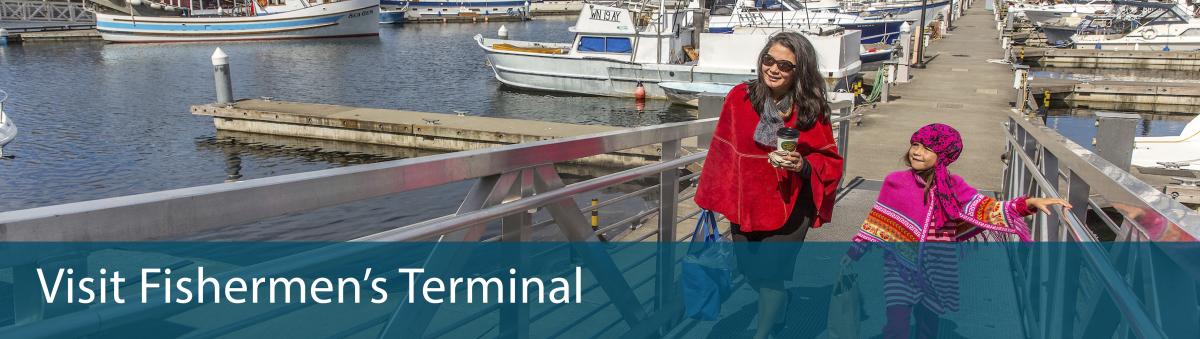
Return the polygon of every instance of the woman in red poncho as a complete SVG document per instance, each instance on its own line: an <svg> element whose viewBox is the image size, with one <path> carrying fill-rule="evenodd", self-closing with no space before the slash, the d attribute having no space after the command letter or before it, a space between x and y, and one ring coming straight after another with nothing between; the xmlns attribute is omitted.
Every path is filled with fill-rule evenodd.
<svg viewBox="0 0 1200 339"><path fill-rule="evenodd" d="M806 38L797 33L783 32L771 37L759 55L758 79L734 87L726 98L704 166L695 200L700 207L723 215L731 221L734 242L802 242L809 228L815 228L830 220L837 185L842 174L842 159L834 144L824 81L818 69L815 50ZM791 278L795 267L796 255L769 255L765 249L760 254L756 245L739 245L736 252L740 271L759 294L757 338L765 338L783 317L776 317L787 300L783 284ZM777 150L777 132L783 128L799 129L798 143L793 151Z"/></svg>

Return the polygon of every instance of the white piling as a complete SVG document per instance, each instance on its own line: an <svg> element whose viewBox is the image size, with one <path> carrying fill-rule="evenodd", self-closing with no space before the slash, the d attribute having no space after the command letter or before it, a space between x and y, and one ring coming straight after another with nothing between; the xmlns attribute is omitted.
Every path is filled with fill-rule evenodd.
<svg viewBox="0 0 1200 339"><path fill-rule="evenodd" d="M214 67L214 77L218 104L229 104L233 102L230 72L230 67L228 61L228 56L218 47L212 55L212 63Z"/></svg>

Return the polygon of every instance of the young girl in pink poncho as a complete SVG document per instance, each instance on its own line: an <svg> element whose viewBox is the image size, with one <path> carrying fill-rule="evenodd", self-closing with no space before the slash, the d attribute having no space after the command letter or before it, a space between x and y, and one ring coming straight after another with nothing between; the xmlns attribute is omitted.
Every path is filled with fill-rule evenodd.
<svg viewBox="0 0 1200 339"><path fill-rule="evenodd" d="M856 236L848 257L856 261L871 243L885 249L884 287L887 321L884 330L884 338L907 338L909 334L909 317L916 316L918 337L936 337L939 314L958 310L957 249L950 242L977 241L1005 241L1014 238L1030 242L1030 233L1023 219L1039 210L1047 213L1051 205L1071 206L1064 200L1022 197L1007 201L999 201L981 194L960 177L949 173L946 168L957 159L962 149L961 135L949 125L933 124L920 128L910 139L910 148L902 160L910 169L893 172L886 177L876 203Z"/></svg>

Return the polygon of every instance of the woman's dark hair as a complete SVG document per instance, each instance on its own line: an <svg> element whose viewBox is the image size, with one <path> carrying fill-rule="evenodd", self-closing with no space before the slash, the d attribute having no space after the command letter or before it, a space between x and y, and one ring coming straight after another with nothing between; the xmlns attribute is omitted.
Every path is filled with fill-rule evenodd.
<svg viewBox="0 0 1200 339"><path fill-rule="evenodd" d="M767 55L770 48L778 44L790 50L796 57L796 66L792 73L791 95L792 101L798 108L799 117L797 126L802 130L810 128L816 121L829 119L831 110L826 99L826 85L817 65L817 54L811 43L799 33L791 32L782 32L771 36L756 60L758 77L754 80L748 81L747 95L757 112L761 115L764 105L770 103L772 98L770 89L763 81L764 74L761 60L763 56Z"/></svg>

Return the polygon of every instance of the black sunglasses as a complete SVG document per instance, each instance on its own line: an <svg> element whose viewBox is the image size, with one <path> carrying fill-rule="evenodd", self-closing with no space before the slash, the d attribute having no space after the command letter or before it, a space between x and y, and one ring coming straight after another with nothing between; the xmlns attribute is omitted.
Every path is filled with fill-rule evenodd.
<svg viewBox="0 0 1200 339"><path fill-rule="evenodd" d="M763 55L761 58L761 62L762 66L767 67L776 66L779 71L786 73L791 73L797 66L789 61L783 60L777 60L769 55Z"/></svg>

